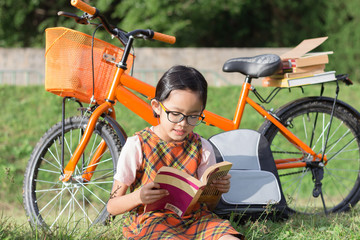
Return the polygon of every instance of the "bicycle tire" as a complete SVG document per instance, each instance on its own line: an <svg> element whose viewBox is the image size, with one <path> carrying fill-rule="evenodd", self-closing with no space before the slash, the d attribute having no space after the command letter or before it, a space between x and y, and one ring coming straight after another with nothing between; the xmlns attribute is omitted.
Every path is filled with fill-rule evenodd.
<svg viewBox="0 0 360 240"><path fill-rule="evenodd" d="M322 196L313 197L314 185L312 167L306 167L299 169L279 169L280 182L287 202L289 211L295 213L316 214L347 211L359 201L360 197L360 179L359 175L360 169L360 129L359 125L360 115L356 110L349 105L343 102L338 100L336 104L327 144L326 139L334 99L325 97L306 97L292 102L280 108L275 114L285 126L291 130L295 135L307 144L317 153L322 153L322 152L326 143L325 152L328 161L325 166L315 167L319 169L323 168L323 178L321 181ZM296 148L281 134L276 126L268 120L260 127L259 132L263 133L271 145L271 149L275 159L285 159L288 157L307 157ZM316 175L320 176L318 171Z"/></svg>
<svg viewBox="0 0 360 240"><path fill-rule="evenodd" d="M61 173L61 150L62 122L56 124L48 130L40 140L33 151L26 168L23 187L23 197L24 205L27 215L32 226L53 229L57 227L75 227L83 224L87 227L96 223L104 223L109 215L106 210L106 204L109 198L113 183L114 170L123 144L110 126L103 121L98 121L96 125L88 146L85 150L77 165L71 181L64 183L59 180ZM65 120L65 138L64 143L65 149L65 165L74 151L89 120L87 117L72 117ZM89 182L84 182L82 176L83 169L84 170L102 139L106 142L107 148L93 173L93 176Z"/></svg>

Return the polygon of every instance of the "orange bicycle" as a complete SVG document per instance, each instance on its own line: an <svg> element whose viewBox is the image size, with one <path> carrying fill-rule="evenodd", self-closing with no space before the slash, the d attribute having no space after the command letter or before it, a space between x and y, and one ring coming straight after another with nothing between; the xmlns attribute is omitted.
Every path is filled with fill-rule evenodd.
<svg viewBox="0 0 360 240"><path fill-rule="evenodd" d="M150 39L171 43L176 42L174 37L148 30L137 30L125 32L109 24L99 10L79 0L71 0L72 5L86 12L81 17L68 13L60 12L59 14L74 18L78 23L87 24L94 19L100 19L100 25L124 45L122 49L95 38L67 28L52 28L46 30L46 89L63 97L63 120L49 129L39 141L32 154L25 172L24 187L24 205L32 225L39 225L53 228L61 224L92 224L105 221L108 216L106 205L112 188L114 171L120 151L128 136L116 120L114 105L119 102L152 125L156 125L157 121L148 102L136 94L140 94L150 99L155 96L155 88L129 75L134 56L130 54L135 38ZM227 131L239 128L246 104L250 105L266 120L259 130L270 142L276 165L279 172L282 187L290 211L304 213L325 213L346 211L357 203L360 197L360 180L359 176L360 164L360 113L349 105L337 99L340 80L350 83L346 76L337 76L337 92L334 98L319 96L302 98L286 104L274 112L265 109L249 97L249 93L253 91L261 102L269 102L262 98L251 83L253 78L269 76L279 69L282 60L276 55L269 54L254 57L233 59L225 63L223 71L244 73L245 77L234 117L230 120L209 111L204 111L204 123ZM65 119L65 99L75 99L80 103L90 103L90 107L82 109L82 115ZM271 100L279 89L274 89Z"/></svg>

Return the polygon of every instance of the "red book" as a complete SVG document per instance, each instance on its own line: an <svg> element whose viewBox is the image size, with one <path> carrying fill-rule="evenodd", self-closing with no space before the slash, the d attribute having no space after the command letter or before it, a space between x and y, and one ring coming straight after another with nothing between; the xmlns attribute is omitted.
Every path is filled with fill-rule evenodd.
<svg viewBox="0 0 360 240"><path fill-rule="evenodd" d="M180 170L170 167L162 167L158 172L153 182L159 183L161 189L167 189L170 194L154 203L145 205L145 212L156 210L165 209L171 210L180 216L183 216L189 213L197 202L206 202L210 208L215 208L222 194L215 188L210 186L210 183L214 180L227 175L232 165L232 163L224 161L209 167L204 173L201 179L199 180Z"/></svg>

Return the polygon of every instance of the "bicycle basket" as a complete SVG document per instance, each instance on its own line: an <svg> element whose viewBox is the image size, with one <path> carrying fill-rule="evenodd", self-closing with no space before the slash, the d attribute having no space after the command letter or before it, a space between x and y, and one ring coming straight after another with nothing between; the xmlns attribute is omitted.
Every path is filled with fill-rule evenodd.
<svg viewBox="0 0 360 240"><path fill-rule="evenodd" d="M76 97L80 102L90 103L93 90L93 85L91 47L92 37L88 35L78 31L62 27L46 28L46 50L45 57L46 61L45 68L45 90L63 97ZM105 61L103 54L109 54L117 62L119 62L123 53L122 49L99 39L95 38L93 51L94 55L94 81L95 85L94 96L97 103L100 104L104 102L111 83L117 69L115 64ZM127 60L128 72L131 67L134 58L131 54Z"/></svg>

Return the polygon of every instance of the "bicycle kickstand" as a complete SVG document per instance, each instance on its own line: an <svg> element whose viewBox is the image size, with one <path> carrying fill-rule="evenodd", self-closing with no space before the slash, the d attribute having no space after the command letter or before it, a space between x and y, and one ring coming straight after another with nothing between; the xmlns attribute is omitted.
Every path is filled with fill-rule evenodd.
<svg viewBox="0 0 360 240"><path fill-rule="evenodd" d="M325 215L328 215L328 212L327 212L325 203L322 190L322 185L321 180L322 180L324 175L324 171L323 167L319 166L311 169L313 176L313 178L312 178L315 184L313 191L313 197L317 198L317 197L321 196L322 203L324 208L324 211Z"/></svg>

